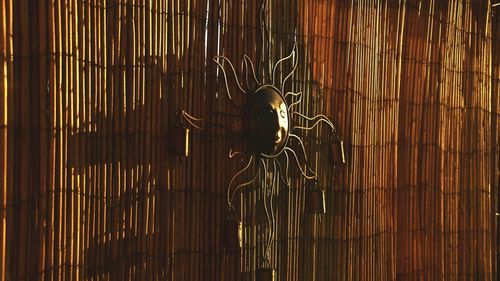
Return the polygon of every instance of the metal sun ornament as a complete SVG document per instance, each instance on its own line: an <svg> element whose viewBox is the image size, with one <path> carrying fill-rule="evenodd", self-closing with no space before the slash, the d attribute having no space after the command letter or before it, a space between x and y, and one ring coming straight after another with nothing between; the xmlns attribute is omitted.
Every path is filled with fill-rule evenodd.
<svg viewBox="0 0 500 281"><path fill-rule="evenodd" d="M249 156L248 160L240 170L233 175L227 188L227 195L228 215L226 221L224 233L227 247L236 248L241 247L242 239L242 226L233 203L235 195L244 188L256 182L261 172L272 175L270 180L264 180L263 188L264 196L264 207L269 226L269 236L266 244L264 260L262 270L272 270L270 264L270 249L274 234L272 226L276 223L272 206L272 196L267 196L280 182L289 185L289 170L290 162L294 162L303 178L317 183L317 174L308 167L308 161L304 144L297 131L308 131L313 129L321 123L326 124L331 130L333 138L342 146L333 124L325 115L319 114L313 117L309 117L299 112L298 108L302 100L302 92L285 91L288 80L296 70L298 62L297 53L297 45L294 44L291 53L277 61L272 68L271 74L267 82L265 74L261 81L257 77L253 63L246 54L243 58L243 64L246 74L248 86L246 90L239 81L234 67L230 60L222 55L212 58L222 71L228 100L241 111L242 129L240 134L247 143L248 151L236 151L231 148L229 152L229 159L238 156ZM228 77L225 63L229 66L239 91L244 97L243 106L239 106L234 103L228 82ZM182 116L188 123L197 128L204 128L197 124L207 118L196 118L182 110ZM280 81L277 71L280 66L288 61L292 62L292 69ZM257 165L256 173L243 183L236 184L237 179L250 169L253 165ZM321 192L323 208L310 213L324 213L324 192ZM248 77L253 78L253 83L248 82ZM239 243L235 242L234 237L238 237ZM293 149L291 142L296 144ZM306 126L296 125L300 123Z"/></svg>
<svg viewBox="0 0 500 281"><path fill-rule="evenodd" d="M319 185L316 173L310 168L304 144L298 131L311 131L320 124L326 124L331 130L330 151L334 165L345 163L343 144L332 122L323 113L310 118L300 112L303 92L286 91L287 83L297 69L298 61L297 46L295 42L290 54L273 63L264 59L265 42L270 36L265 17L267 1L262 0L260 11L261 48L258 73L263 73L262 77L257 76L253 62L247 55L243 56L242 62L245 72L245 87L240 83L234 66L226 56L215 56L213 60L221 70L228 100L240 112L236 116L223 112L212 112L207 118L196 118L184 111L179 112L182 121L198 129L217 126L241 137L247 146L239 152L231 147L228 158L244 157L248 159L240 170L233 175L229 182L226 195L228 211L223 231L225 248L241 249L243 240L242 225L234 204L235 195L245 188L261 180L261 189L263 196L263 206L268 226L267 241L263 241L263 260L256 272L256 279L261 280L275 280L276 273L271 264L271 246L275 233L276 223L273 206L273 193L277 192L276 188L282 183L286 186L290 186L290 163L295 163L299 174L308 181L305 185L308 191L308 206L310 214L321 214L326 212L324 191ZM235 132L219 123L210 123L205 126L200 125L217 115L240 117L242 127L240 132ZM232 73L236 87L244 99L242 106L235 103L228 82L228 70ZM249 173L254 166L255 173L241 183L237 183L239 178ZM293 67L287 72L282 71L289 62ZM267 65L266 69L260 70L263 64Z"/></svg>
<svg viewBox="0 0 500 281"><path fill-rule="evenodd" d="M332 135L338 138L334 125L325 115L319 114L313 117L309 117L296 110L302 101L302 92L285 92L286 82L293 74L297 67L297 47L294 43L292 51L288 56L281 59L274 65L270 82L259 81L256 75L252 61L245 55L243 61L246 70L250 71L256 85L254 89L244 90L240 83L235 79L239 89L245 96L245 102L242 110L243 122L242 133L251 150L244 152L231 150L229 154L230 159L239 154L249 154L250 158L245 166L231 178L227 192L227 202L230 209L234 208L233 204L234 196L239 190L255 182L260 169L280 175L279 179L286 185L289 185L288 175L290 160L294 161L303 177L308 180L313 180L317 179L317 174L308 167L308 162L304 143L296 132L300 130L312 130L321 123L328 125L332 131ZM250 180L234 187L235 181L239 176L250 168L253 162L260 166L254 177ZM237 76L232 64L226 57L218 56L213 59L223 72L228 98L232 100L227 81L227 74L225 68L219 59L226 61L229 65L235 78ZM276 71L280 65L288 60L293 60L293 69L279 82L276 77ZM307 126L293 125L297 118L312 124ZM295 151L290 144L293 139L298 145L299 151ZM272 167L267 167L266 161L271 161Z"/></svg>

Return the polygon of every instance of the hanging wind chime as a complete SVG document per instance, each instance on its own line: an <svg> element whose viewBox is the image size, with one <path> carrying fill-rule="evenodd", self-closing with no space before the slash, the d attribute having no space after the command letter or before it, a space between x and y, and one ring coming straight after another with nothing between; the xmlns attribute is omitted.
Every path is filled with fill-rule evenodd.
<svg viewBox="0 0 500 281"><path fill-rule="evenodd" d="M261 204L265 212L268 228L268 233L260 268L256 270L256 280L275 280L276 273L271 264L271 246L275 235L274 231L276 222L273 206L273 193L280 183L290 186L290 162L295 163L299 173L306 180L308 212L312 214L322 214L326 213L325 192L317 178L317 173L310 169L303 140L299 136L298 131L309 131L321 124L327 125L331 131L330 150L332 162L336 165L345 163L343 144L332 123L323 113L310 118L299 111L303 93L288 91L287 82L293 76L298 64L297 46L295 42L289 55L280 59L274 64L263 59L264 47L264 34L267 30L264 15L267 1L263 0L260 13L262 45L260 66L266 62L268 66L267 75L265 74L259 79L251 59L245 54L242 61L246 72L247 83L245 88L239 80L234 67L230 60L223 56L216 56L212 59L219 67L222 73L228 100L241 112L237 115L241 120L242 128L238 134L246 143L246 151L237 151L232 148L229 152L229 158L239 157L247 157L246 162L240 170L233 175L227 187L227 211L223 232L224 246L229 249L241 249L243 240L242 223L234 202L235 196L245 188L257 182L259 178L263 178L262 184L263 204ZM179 115L183 121L197 129L201 129L213 126L213 124L200 125L212 117L197 118L182 110ZM235 104L228 83L227 66L234 77L238 92L243 95L244 103L240 106ZM188 156L187 139L189 131L185 126L175 132L177 140L173 143L186 152L180 154ZM242 183L235 183L244 174L250 171L255 166L255 173ZM287 62L291 62L292 68L287 73L278 72Z"/></svg>

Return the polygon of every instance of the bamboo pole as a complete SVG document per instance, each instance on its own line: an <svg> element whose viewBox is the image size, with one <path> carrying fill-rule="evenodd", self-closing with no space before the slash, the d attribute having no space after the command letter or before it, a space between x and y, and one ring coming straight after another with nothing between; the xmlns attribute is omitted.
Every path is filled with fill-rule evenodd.
<svg viewBox="0 0 500 281"><path fill-rule="evenodd" d="M8 175L7 167L8 145L8 117L9 113L8 108L9 91L8 67L9 61L8 56L9 52L8 48L9 44L9 40L7 36L9 34L8 29L11 24L7 25L7 16L9 11L7 9L7 1L0 1L0 18L1 30L2 30L0 38L0 65L1 69L0 76L1 86L0 88L1 98L0 117L1 115L0 132L1 130L0 153L1 157L0 168L2 179L0 188L1 192L1 219L0 226L1 230L0 243L0 279L6 279L6 249L7 227L7 209Z"/></svg>

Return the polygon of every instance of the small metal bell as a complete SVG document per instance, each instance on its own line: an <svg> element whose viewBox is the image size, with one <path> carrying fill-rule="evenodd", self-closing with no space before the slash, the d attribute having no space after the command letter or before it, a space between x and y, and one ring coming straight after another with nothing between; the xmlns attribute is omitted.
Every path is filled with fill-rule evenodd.
<svg viewBox="0 0 500 281"><path fill-rule="evenodd" d="M168 134L168 150L170 155L174 156L189 157L189 129L179 125L175 126L169 127Z"/></svg>
<svg viewBox="0 0 500 281"><path fill-rule="evenodd" d="M224 223L223 235L224 247L231 249L240 249L242 246L242 222L237 218L236 214L233 210L226 219Z"/></svg>
<svg viewBox="0 0 500 281"><path fill-rule="evenodd" d="M275 270L269 267L261 267L256 270L256 280L261 281L274 281L276 277Z"/></svg>
<svg viewBox="0 0 500 281"><path fill-rule="evenodd" d="M335 135L331 140L330 143L330 153L334 164L346 164L345 155L343 141L338 138L339 137Z"/></svg>
<svg viewBox="0 0 500 281"><path fill-rule="evenodd" d="M326 208L325 191L323 190L318 189L316 190L309 190L308 195L308 209L309 213L314 214L322 214L326 213Z"/></svg>
<svg viewBox="0 0 500 281"><path fill-rule="evenodd" d="M325 191L317 186L317 182L312 183L314 184L308 186L307 193L307 209L310 214L322 214L326 213L326 208Z"/></svg>

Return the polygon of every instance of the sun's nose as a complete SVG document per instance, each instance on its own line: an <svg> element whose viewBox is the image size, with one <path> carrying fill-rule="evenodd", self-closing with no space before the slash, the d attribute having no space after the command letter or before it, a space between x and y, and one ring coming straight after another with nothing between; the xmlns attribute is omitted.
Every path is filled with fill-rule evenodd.
<svg viewBox="0 0 500 281"><path fill-rule="evenodd" d="M272 137L273 137L275 142L279 142L280 141L282 137L282 133L281 133L278 113L277 113L273 115L272 120L270 120L272 123L270 127L271 131L269 132Z"/></svg>
<svg viewBox="0 0 500 281"><path fill-rule="evenodd" d="M271 120L271 128L274 130L278 130L279 126L280 126L279 123L279 118L278 114L280 113L274 112L272 116L270 122Z"/></svg>

